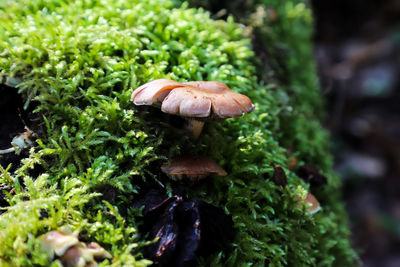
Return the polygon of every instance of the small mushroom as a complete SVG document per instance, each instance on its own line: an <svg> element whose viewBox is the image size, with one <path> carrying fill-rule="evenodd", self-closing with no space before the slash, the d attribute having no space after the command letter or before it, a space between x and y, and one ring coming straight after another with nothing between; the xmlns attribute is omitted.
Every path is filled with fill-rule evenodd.
<svg viewBox="0 0 400 267"><path fill-rule="evenodd" d="M112 255L106 250L97 243L96 242L92 242L87 245L87 248L96 259L107 259L105 258L111 259L112 257Z"/></svg>
<svg viewBox="0 0 400 267"><path fill-rule="evenodd" d="M97 265L95 261L92 252L86 248L85 244L81 242L77 245L71 247L60 257L60 261L62 262L64 267L88 267L95 266Z"/></svg>
<svg viewBox="0 0 400 267"><path fill-rule="evenodd" d="M72 233L68 227L62 227L57 231L51 231L39 237L41 244L41 250L47 253L50 260L58 257L65 267L88 267L97 265L96 260L112 259L112 255L98 244L94 242L92 242L88 245L78 240L78 232Z"/></svg>
<svg viewBox="0 0 400 267"><path fill-rule="evenodd" d="M73 235L69 235L59 231L52 231L43 235L39 238L41 241L41 247L42 251L47 252L47 253L52 260L54 257L54 255L58 256L62 256L69 248L78 244L79 244L79 241L77 237Z"/></svg>
<svg viewBox="0 0 400 267"><path fill-rule="evenodd" d="M212 175L223 176L227 175L226 171L219 166L212 160L204 156L181 156L179 157L173 158L169 164L164 164L161 168L163 172L173 180L180 180L186 177L192 180L198 180L206 177Z"/></svg>
<svg viewBox="0 0 400 267"><path fill-rule="evenodd" d="M321 209L320 205L318 201L315 197L315 196L308 192L306 197L304 200L305 204L306 203L308 209L308 213L313 214L317 212ZM297 205L300 206L302 206L302 200L300 197L296 196L294 199L297 201Z"/></svg>
<svg viewBox="0 0 400 267"><path fill-rule="evenodd" d="M9 153L14 152L18 155L25 149L30 148L33 144L33 137L36 135L29 128L25 127L26 131L25 132L14 137L11 143L13 147L7 149L1 150L0 151L0 155Z"/></svg>
<svg viewBox="0 0 400 267"><path fill-rule="evenodd" d="M234 92L227 86L221 82L213 81L201 81L180 83L165 79L160 79L148 83L138 88L132 93L131 100L135 105L153 105L158 106L161 102L161 110L166 113L182 116L186 118L188 122L187 128L192 134L194 138L197 138L201 132L205 121L239 117L245 113L249 113L253 111L255 107L247 96Z"/></svg>

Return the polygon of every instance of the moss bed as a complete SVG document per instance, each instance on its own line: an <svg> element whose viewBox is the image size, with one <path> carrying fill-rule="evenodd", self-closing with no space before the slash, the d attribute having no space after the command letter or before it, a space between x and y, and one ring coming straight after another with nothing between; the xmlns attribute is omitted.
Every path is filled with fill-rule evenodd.
<svg viewBox="0 0 400 267"><path fill-rule="evenodd" d="M310 40L312 17L308 4L298 0L282 1L272 0L250 1L245 9L227 5L227 10L236 16L217 20L194 2L190 4L169 0L13 0L2 0L0 4L0 67L2 77L15 77L17 90L25 99L25 108L36 107L31 115L38 120L30 127L39 137L19 165L0 166L1 173L0 182L14 188L14 193L5 196L10 205L0 217L0 266L59 266L59 260L51 262L40 250L39 235L66 225L75 230L86 240L96 241L112 253L114 259L102 261L101 266L146 266L152 263L143 256L143 249L150 241L146 234L137 230L141 212L132 205L135 198L142 193L147 184L156 184L171 192L171 182L160 172L160 166L174 155L187 153L208 155L229 173L225 178L214 177L193 186L183 185L185 198L200 199L222 208L232 216L237 234L232 249L198 260L203 266L285 266L353 266L357 257L348 240L347 218L340 197L340 180L332 171L332 161L329 152L329 136L320 124L322 106L312 58ZM176 130L176 118L151 107L136 107L128 100L133 90L143 83L159 78L168 78L179 81L214 80L224 82L234 90L250 97L256 106L255 111L240 118L206 124L204 131L197 141L190 140L187 135ZM328 185L313 189L286 166L294 156L302 164L315 165L328 179ZM312 215L308 214L306 208L297 206L294 197L302 194L311 190L321 203L322 211ZM284 167L288 180L288 187L279 187L272 180L273 169L271 162ZM114 198L107 197L107 192L113 192Z"/></svg>

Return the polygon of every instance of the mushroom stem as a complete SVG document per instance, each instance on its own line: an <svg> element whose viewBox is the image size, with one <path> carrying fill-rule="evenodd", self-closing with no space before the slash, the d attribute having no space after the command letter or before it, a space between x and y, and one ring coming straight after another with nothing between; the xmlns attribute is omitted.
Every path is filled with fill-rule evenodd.
<svg viewBox="0 0 400 267"><path fill-rule="evenodd" d="M3 154L5 154L10 153L15 151L15 148L13 147L10 148L2 150L0 150L0 155Z"/></svg>
<svg viewBox="0 0 400 267"><path fill-rule="evenodd" d="M189 131L194 139L197 139L202 131L204 125L204 121L202 121L190 118L191 119L187 119L187 123L185 127L185 129Z"/></svg>

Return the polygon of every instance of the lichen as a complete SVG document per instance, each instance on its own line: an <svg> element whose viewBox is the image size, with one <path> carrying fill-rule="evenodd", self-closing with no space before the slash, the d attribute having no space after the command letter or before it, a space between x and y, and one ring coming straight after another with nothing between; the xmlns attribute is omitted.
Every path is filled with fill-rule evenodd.
<svg viewBox="0 0 400 267"><path fill-rule="evenodd" d="M112 261L104 260L103 265L147 266L151 263L142 257L142 248L148 241L145 233L136 232L139 211L131 207L132 200L143 190L143 184L154 182L169 189L170 183L160 174L160 166L171 156L187 152L204 154L214 159L229 173L227 177L210 179L195 187L186 188L187 198L198 198L223 208L232 216L238 233L231 252L221 252L199 262L204 265L244 266L249 264L278 266L285 265L352 265L356 256L349 244L344 211L338 197L339 179L332 171L327 135L315 114L321 110L321 102L310 52L309 33L311 15L309 9L299 1L289 1L281 7L277 1L264 1L263 5L275 7L281 17L272 29L273 34L264 40L275 48L284 43L291 54L288 60L273 59L284 67L269 74L274 79L265 79L258 74L257 61L249 39L243 37L243 29L230 17L225 21L211 19L209 12L170 0L79 0L75 1L53 0L0 1L0 73L22 80L16 87L26 99L26 105L37 104L35 112L42 122L33 129L40 132L36 144L15 172L11 173L3 166L0 182L15 187L15 195L9 195L10 207L0 217L0 264L8 266L50 265L41 250L37 236L65 225L80 232L86 239L98 242L113 255ZM179 81L214 80L224 82L234 90L250 97L257 107L254 112L241 118L207 124L199 139L194 141L170 123L174 118L155 109L134 106L129 100L131 92L140 85L157 78L167 78ZM299 188L310 189L296 174L285 167L291 155L295 155L300 162L317 165L328 178L328 184L314 193L323 209L314 215L309 215L304 207L298 207L293 199ZM270 178L273 173L271 161L284 167L288 178L288 187L277 187ZM115 191L115 198L105 198L105 191ZM306 35L295 37L303 31Z"/></svg>

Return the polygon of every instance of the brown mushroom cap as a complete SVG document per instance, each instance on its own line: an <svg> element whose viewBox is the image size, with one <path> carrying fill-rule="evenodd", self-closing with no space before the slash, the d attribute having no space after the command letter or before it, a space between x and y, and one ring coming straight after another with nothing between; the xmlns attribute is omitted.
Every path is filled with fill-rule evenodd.
<svg viewBox="0 0 400 267"><path fill-rule="evenodd" d="M167 95L169 94L171 90L177 87L181 87L184 86L180 83L167 79L159 79L147 83L139 87L132 93L131 97L131 101L136 105L155 105L159 106Z"/></svg>
<svg viewBox="0 0 400 267"><path fill-rule="evenodd" d="M165 164L161 167L162 171L168 175L171 179L176 180L180 180L186 177L192 179L192 180L201 179L211 175L223 176L227 175L226 171L220 167L212 160L204 156L181 156L179 157L173 158L169 164Z"/></svg>
<svg viewBox="0 0 400 267"><path fill-rule="evenodd" d="M315 197L315 196L310 193L308 193L305 202L308 203L310 205L308 209L309 213L313 214L319 211L320 209L320 205L318 201Z"/></svg>
<svg viewBox="0 0 400 267"><path fill-rule="evenodd" d="M203 81L180 83L166 79L160 79L145 84L136 89L132 94L131 101L137 105L158 105L162 102L161 110L167 113L174 114L186 117L218 119L222 119L242 116L244 112L249 113L253 111L255 107L247 96L231 91L229 87L220 82L214 81Z"/></svg>
<svg viewBox="0 0 400 267"><path fill-rule="evenodd" d="M87 245L87 248L96 259L104 259L106 258L111 259L112 257L112 255L106 250L97 243L96 242L92 242Z"/></svg>
<svg viewBox="0 0 400 267"><path fill-rule="evenodd" d="M85 244L80 243L80 244L70 247L62 256L61 254L60 260L63 264L63 266L68 267L85 266L89 266L89 264L95 264L94 260L93 255L87 251L84 245Z"/></svg>
<svg viewBox="0 0 400 267"><path fill-rule="evenodd" d="M216 119L219 118L223 119L226 118L239 117L243 115L244 112L249 113L254 110L254 106L251 101L247 96L231 91L229 87L222 83L214 81L200 81L198 82L192 82L184 83L185 86L176 88L165 98L162 104L161 111L168 113L187 117L206 118Z"/></svg>
<svg viewBox="0 0 400 267"><path fill-rule="evenodd" d="M304 200L304 201L307 205L308 209L308 212L311 214L313 214L317 212L321 209L320 205L318 201L315 197L315 196L308 192L306 197ZM295 201L296 199L298 201L297 205L300 206L302 205L300 197L295 197Z"/></svg>

